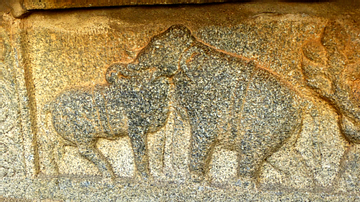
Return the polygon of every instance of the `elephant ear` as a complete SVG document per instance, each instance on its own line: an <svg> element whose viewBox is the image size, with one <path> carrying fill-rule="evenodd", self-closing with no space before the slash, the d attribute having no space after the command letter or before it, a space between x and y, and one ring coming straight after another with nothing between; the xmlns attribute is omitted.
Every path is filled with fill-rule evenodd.
<svg viewBox="0 0 360 202"><path fill-rule="evenodd" d="M138 63L135 70L142 70L155 67L160 75L170 76L174 75L178 68L178 63L181 53L195 41L195 39L192 35L190 30L186 27L182 25L176 25L172 26L162 33L153 37L148 44L138 55L136 59Z"/></svg>

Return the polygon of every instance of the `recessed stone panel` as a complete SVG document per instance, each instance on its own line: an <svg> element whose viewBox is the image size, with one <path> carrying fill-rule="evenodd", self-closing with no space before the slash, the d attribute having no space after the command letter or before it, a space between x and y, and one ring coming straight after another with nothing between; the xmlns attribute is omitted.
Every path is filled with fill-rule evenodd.
<svg viewBox="0 0 360 202"><path fill-rule="evenodd" d="M283 8L275 8L268 4L230 4L174 8L122 8L44 12L35 12L23 19L15 19L9 14L4 14L1 26L0 85L1 183L5 191L1 195L6 198L68 200L80 201L95 200L167 200L249 200L325 200L359 201L359 182L360 104L359 100L360 30L357 17L360 10L355 8L348 12L331 10L329 4L318 4L295 4L290 8L288 4L281 4ZM318 10L322 6L327 12Z"/></svg>

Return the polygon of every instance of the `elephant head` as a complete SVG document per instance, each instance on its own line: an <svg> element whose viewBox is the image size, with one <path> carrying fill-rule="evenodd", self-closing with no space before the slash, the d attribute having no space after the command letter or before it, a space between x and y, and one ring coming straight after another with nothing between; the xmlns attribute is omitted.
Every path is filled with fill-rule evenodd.
<svg viewBox="0 0 360 202"><path fill-rule="evenodd" d="M111 65L107 70L106 77L107 82L111 84L114 83L119 82L122 78L139 77L143 79L155 79L162 76L171 77L177 72L179 59L181 57L181 53L195 41L195 39L188 28L182 25L174 25L163 32L153 37L149 42L138 54L133 62L126 64L116 63Z"/></svg>
<svg viewBox="0 0 360 202"><path fill-rule="evenodd" d="M349 37L347 34L345 29L337 22L329 22L323 31L320 40L311 41L305 44L302 49L303 53L302 69L308 86L312 88L319 96L329 102L336 110L340 117L340 126L343 133L347 140L354 143L360 143L360 61L355 61L348 56L349 50Z"/></svg>

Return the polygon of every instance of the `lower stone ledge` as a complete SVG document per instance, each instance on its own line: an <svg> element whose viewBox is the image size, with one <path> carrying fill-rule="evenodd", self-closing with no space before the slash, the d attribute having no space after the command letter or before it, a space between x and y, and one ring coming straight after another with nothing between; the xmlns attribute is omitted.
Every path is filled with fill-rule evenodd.
<svg viewBox="0 0 360 202"><path fill-rule="evenodd" d="M360 200L360 193L346 193L338 191L326 192L319 192L315 190L310 191L284 190L278 189L274 191L252 188L246 183L240 183L238 182L233 185L224 187L215 187L209 184L201 183L185 183L156 181L142 182L127 178L117 180L113 183L109 182L105 182L99 178L53 178L31 179L25 178L21 179L5 178L1 179L1 184L4 185L2 197L5 201L20 200L20 201L29 200L44 200L48 199L52 201L64 200L77 201L161 201L165 200L182 201L233 201L237 200L246 201L356 201Z"/></svg>

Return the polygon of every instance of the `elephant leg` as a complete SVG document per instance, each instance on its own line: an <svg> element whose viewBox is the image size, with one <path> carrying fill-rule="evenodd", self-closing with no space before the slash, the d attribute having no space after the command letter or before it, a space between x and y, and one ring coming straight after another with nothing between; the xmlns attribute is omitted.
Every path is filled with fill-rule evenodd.
<svg viewBox="0 0 360 202"><path fill-rule="evenodd" d="M197 125L192 123L192 135L190 159L190 167L189 167L191 175L192 181L199 182L203 180L205 175L208 170L211 157L215 145L216 139L216 132L207 124L201 124Z"/></svg>
<svg viewBox="0 0 360 202"><path fill-rule="evenodd" d="M93 142L86 142L89 144L86 144L82 143L77 145L78 147L78 149L81 155L96 165L103 177L108 178L114 179L115 177L112 167L105 157L95 146L96 141L91 141Z"/></svg>
<svg viewBox="0 0 360 202"><path fill-rule="evenodd" d="M131 126L129 128L129 136L131 141L134 154L136 167L142 178L147 179L149 176L149 165L147 151L147 140L146 131L143 127Z"/></svg>

